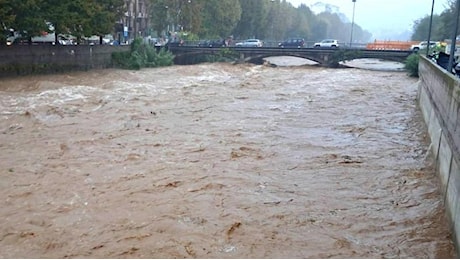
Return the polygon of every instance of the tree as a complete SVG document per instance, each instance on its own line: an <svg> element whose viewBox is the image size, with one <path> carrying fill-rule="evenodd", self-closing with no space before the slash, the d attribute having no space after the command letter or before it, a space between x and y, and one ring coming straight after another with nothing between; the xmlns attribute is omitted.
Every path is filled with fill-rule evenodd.
<svg viewBox="0 0 460 260"><path fill-rule="evenodd" d="M445 10L439 15L433 15L433 19L431 39L436 40L440 40L451 39L455 24L457 20L456 13L456 0L449 0L448 4ZM429 28L430 16L426 16L416 21L415 22L413 28L414 32L411 38L414 40L427 40ZM455 33L458 35L458 32Z"/></svg>
<svg viewBox="0 0 460 260"><path fill-rule="evenodd" d="M428 35L430 23L430 16L426 16L426 17L420 19L414 22L413 31L413 35L412 33L411 39L415 41L424 41L428 39ZM445 39L446 37L442 35L441 30L439 30L441 26L442 21L440 15L433 15L433 21L431 39L435 39L439 40L441 39Z"/></svg>
<svg viewBox="0 0 460 260"><path fill-rule="evenodd" d="M306 39L311 39L312 37L312 29L315 17L315 15L311 10L311 9L304 4L303 4L301 5L300 5L297 11L299 13L301 21L301 27L298 33L304 37Z"/></svg>
<svg viewBox="0 0 460 260"><path fill-rule="evenodd" d="M13 11L13 7L10 2L11 1L5 0L0 0L0 6L3 8L0 8L0 18L1 24L2 29L8 29L12 27L13 23L15 20L16 15L15 14Z"/></svg>
<svg viewBox="0 0 460 260"><path fill-rule="evenodd" d="M28 37L30 41L32 36L36 36L41 34L44 32L49 31L49 27L46 23L46 17L45 17L42 9L44 0L1 0L0 19L2 22L3 29L12 29L18 32L20 32L23 37Z"/></svg>
<svg viewBox="0 0 460 260"><path fill-rule="evenodd" d="M267 19L268 15L268 9L266 0L240 0L239 3L241 6L242 14L241 12L241 17L234 31L234 34L241 38L258 37L267 37L271 36L266 29L272 27L273 20L270 24L270 19Z"/></svg>
<svg viewBox="0 0 460 260"><path fill-rule="evenodd" d="M85 30L89 33L85 35L96 35L100 36L100 44L102 44L102 39L105 34L111 33L114 29L115 24L118 19L123 13L125 11L124 0L93 0L87 5L83 6L89 8L90 14L87 21L89 21L88 26Z"/></svg>
<svg viewBox="0 0 460 260"><path fill-rule="evenodd" d="M236 26L241 17L242 10L240 4L235 4L235 0L206 0L205 2L203 16L203 27L202 35L205 35L209 37L214 37L219 36L223 38L228 37L232 32Z"/></svg>
<svg viewBox="0 0 460 260"><path fill-rule="evenodd" d="M266 40L279 40L290 37L300 37L312 40L318 40L330 37L344 41L349 39L350 24L341 21L337 14L325 13L316 15L304 4L296 8L286 0L148 0L149 11L152 28L160 35L164 32L173 29L185 33L190 32L202 38L220 37L225 38L232 34L239 38L255 37ZM102 36L114 31L116 23L123 16L126 6L136 0L0 0L0 19L3 30L11 28L29 37L40 35L44 32L55 32L56 37L60 34L71 34L78 37L96 35ZM451 20L453 10L442 14L440 24L453 24ZM365 36L369 34L356 25L355 35ZM455 6L452 1L450 10Z"/></svg>
<svg viewBox="0 0 460 260"><path fill-rule="evenodd" d="M269 35L270 38L274 40L278 38L283 38L278 36L280 31L279 28L283 26L279 23L282 23L283 21L279 15L280 5L279 1L273 1L269 6L268 10L266 28L265 27L266 35Z"/></svg>
<svg viewBox="0 0 460 260"><path fill-rule="evenodd" d="M328 26L327 22L326 21L322 19L316 18L313 23L312 26L312 39L314 39L316 41L321 40L327 38Z"/></svg>
<svg viewBox="0 0 460 260"><path fill-rule="evenodd" d="M290 20L289 7L293 7L285 1L276 0L270 4L269 14L269 19L271 20L270 29L274 39L282 39L286 38L286 32L288 29L290 24Z"/></svg>
<svg viewBox="0 0 460 260"><path fill-rule="evenodd" d="M12 27L15 17L14 13L12 11L12 7L8 4L8 0L0 0L0 6L3 8L0 8L0 25L2 32L1 30L0 39L0 44L4 44L5 43L8 36L8 34L6 34Z"/></svg>
<svg viewBox="0 0 460 260"><path fill-rule="evenodd" d="M56 34L56 40L59 33L72 34L78 37L84 36L99 35L102 42L102 36L113 31L115 23L121 15L125 9L124 2L123 0L46 0L43 6L45 11L47 21L53 25Z"/></svg>
<svg viewBox="0 0 460 260"><path fill-rule="evenodd" d="M149 9L151 25L158 35L162 35L163 31L172 30L172 25L178 29L185 30L197 34L201 32L202 15L195 15L198 14L202 14L205 0L150 0L150 11Z"/></svg>
<svg viewBox="0 0 460 260"><path fill-rule="evenodd" d="M175 10L177 10L176 15L175 13L177 19L176 23L179 25L182 30L194 33L199 33L201 28L202 19L202 15L195 15L197 14L201 14L204 6L205 0L176 0L174 6Z"/></svg>
<svg viewBox="0 0 460 260"><path fill-rule="evenodd" d="M350 36L350 30L347 29L344 23L343 23L338 15L334 13L333 13L324 12L319 14L319 16L322 20L326 22L327 26L326 37L324 38L333 38L338 40L341 42L349 42Z"/></svg>
<svg viewBox="0 0 460 260"><path fill-rule="evenodd" d="M452 37L452 32L454 31L456 23L458 18L456 16L456 2L458 1L450 0L448 4L448 8L441 14L441 18L443 26L442 32L439 32L443 35L443 39L451 39ZM456 32L456 35L458 35L458 32Z"/></svg>
<svg viewBox="0 0 460 260"><path fill-rule="evenodd" d="M43 3L42 8L45 12L44 13L47 21L53 25L55 34L56 42L59 34L64 33L69 34L71 33L79 37L83 35L82 26L86 24L88 20L88 7L84 5L89 4L84 0L48 0Z"/></svg>
<svg viewBox="0 0 460 260"><path fill-rule="evenodd" d="M295 10L294 13L294 18L295 18L292 23L291 28L289 31L289 37L298 36L298 37L307 38L307 37L310 33L310 27L309 25L310 23L308 19L308 12L311 12L309 8L304 5L302 5L302 6Z"/></svg>
<svg viewBox="0 0 460 260"><path fill-rule="evenodd" d="M151 24L154 30L155 31L156 31L158 35L161 35L164 30L166 29L169 22L168 19L169 0L151 0L150 9L149 13L150 15Z"/></svg>
<svg viewBox="0 0 460 260"><path fill-rule="evenodd" d="M18 32L23 36L29 38L40 35L46 32L55 32L56 40L60 33L72 34L76 36L89 35L103 35L112 32L116 22L124 11L124 0L0 0L0 18L4 29L13 29Z"/></svg>
<svg viewBox="0 0 460 260"><path fill-rule="evenodd" d="M295 31L294 24L296 19L295 16L296 9L289 3L285 0L284 0L280 3L279 10L279 11L277 19L278 25L277 31L278 31L277 35L278 35L280 39L288 38L292 32L294 29Z"/></svg>

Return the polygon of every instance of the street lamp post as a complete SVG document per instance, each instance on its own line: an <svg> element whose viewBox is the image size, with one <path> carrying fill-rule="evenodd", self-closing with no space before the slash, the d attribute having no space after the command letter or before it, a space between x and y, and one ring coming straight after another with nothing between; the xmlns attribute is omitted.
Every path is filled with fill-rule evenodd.
<svg viewBox="0 0 460 260"><path fill-rule="evenodd" d="M192 14L193 14L192 11L192 1L190 0L187 1L188 5L188 7L189 13L188 11L189 15L188 13L189 18L188 22L188 26L187 30L191 32L192 32L192 17L193 19Z"/></svg>
<svg viewBox="0 0 460 260"><path fill-rule="evenodd" d="M456 12L455 27L452 33L451 45L450 52L449 60L448 64L448 68L447 68L449 73L452 72L454 61L455 50L456 48L456 43L457 33L459 25L459 21L458 20L460 16L460 0L457 0L456 7Z"/></svg>
<svg viewBox="0 0 460 260"><path fill-rule="evenodd" d="M166 15L166 34L169 38L170 34L170 22L169 7L168 5L165 5Z"/></svg>
<svg viewBox="0 0 460 260"><path fill-rule="evenodd" d="M274 17L271 17L271 37L274 43L274 46L276 46L276 43L274 35ZM275 0L271 0L271 13L273 16L274 12L274 4Z"/></svg>
<svg viewBox="0 0 460 260"><path fill-rule="evenodd" d="M430 19L429 29L427 43L427 48L426 55L428 58L430 51L430 44L432 27L433 20L433 16L434 10L435 0L432 0L432 5Z"/></svg>
<svg viewBox="0 0 460 260"><path fill-rule="evenodd" d="M134 4L133 8L134 14L133 27L134 27L133 35L134 41L137 37L138 38L139 25L138 22L138 0L134 0Z"/></svg>
<svg viewBox="0 0 460 260"><path fill-rule="evenodd" d="M352 47L353 35L354 24L355 10L355 6L356 0L352 0L353 4L353 8L352 21L351 29L350 42L350 47Z"/></svg>

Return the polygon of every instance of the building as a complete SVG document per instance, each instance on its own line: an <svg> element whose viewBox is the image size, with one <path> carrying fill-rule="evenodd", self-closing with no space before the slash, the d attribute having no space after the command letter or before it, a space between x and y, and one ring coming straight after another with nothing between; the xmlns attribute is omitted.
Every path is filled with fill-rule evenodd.
<svg viewBox="0 0 460 260"><path fill-rule="evenodd" d="M147 37L150 33L148 10L148 0L125 0L126 10L123 16L117 23L115 27L116 38L121 42L130 43L134 38L141 37Z"/></svg>

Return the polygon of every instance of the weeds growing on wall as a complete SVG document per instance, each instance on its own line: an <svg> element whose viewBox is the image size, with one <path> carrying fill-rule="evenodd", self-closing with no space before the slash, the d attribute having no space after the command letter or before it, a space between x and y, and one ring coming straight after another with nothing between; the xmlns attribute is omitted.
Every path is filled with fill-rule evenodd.
<svg viewBox="0 0 460 260"><path fill-rule="evenodd" d="M146 44L142 42L142 39L138 38L131 43L131 50L128 52L117 52L112 54L112 58L114 67L121 67L119 68L138 70L145 67L158 67L174 65L173 64L174 55L170 52L162 48L158 50L152 46Z"/></svg>
<svg viewBox="0 0 460 260"><path fill-rule="evenodd" d="M419 54L415 53L413 54L412 54L406 59L404 68L408 73L409 76L413 77L417 77L419 76L418 72L419 62Z"/></svg>

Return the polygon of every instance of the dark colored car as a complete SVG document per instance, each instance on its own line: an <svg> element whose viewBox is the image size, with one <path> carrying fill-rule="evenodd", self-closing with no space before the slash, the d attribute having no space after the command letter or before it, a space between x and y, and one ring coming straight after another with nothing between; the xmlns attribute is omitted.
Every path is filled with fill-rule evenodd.
<svg viewBox="0 0 460 260"><path fill-rule="evenodd" d="M225 44L224 40L218 39L214 40L207 40L201 41L198 43L198 47L211 47L209 48L218 47L224 47L226 46L226 42Z"/></svg>
<svg viewBox="0 0 460 260"><path fill-rule="evenodd" d="M183 40L173 39L175 40L168 41L166 44L167 47L172 47L183 46L185 44Z"/></svg>
<svg viewBox="0 0 460 260"><path fill-rule="evenodd" d="M284 48L303 48L305 44L305 43L304 39L300 38L290 38L292 39L288 39L278 44L279 47Z"/></svg>

